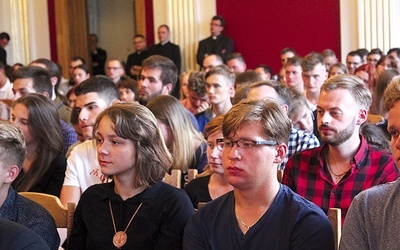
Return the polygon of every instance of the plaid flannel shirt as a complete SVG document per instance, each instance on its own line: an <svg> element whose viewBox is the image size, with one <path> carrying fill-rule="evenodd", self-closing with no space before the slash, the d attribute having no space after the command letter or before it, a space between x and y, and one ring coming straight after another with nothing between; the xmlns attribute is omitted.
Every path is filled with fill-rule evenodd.
<svg viewBox="0 0 400 250"><path fill-rule="evenodd" d="M311 201L323 209L325 213L331 208L341 208L342 212L342 222L343 222L353 198L360 192L373 186L396 180L399 176L399 172L390 153L378 149L367 144L366 140L360 134L361 140L361 144L359 149L356 154L350 162L351 168L349 172L335 185L328 170L324 156L328 146L325 144L320 147L310 150L303 151L294 155L287 163L284 173L283 184L287 185L295 192L301 196Z"/></svg>

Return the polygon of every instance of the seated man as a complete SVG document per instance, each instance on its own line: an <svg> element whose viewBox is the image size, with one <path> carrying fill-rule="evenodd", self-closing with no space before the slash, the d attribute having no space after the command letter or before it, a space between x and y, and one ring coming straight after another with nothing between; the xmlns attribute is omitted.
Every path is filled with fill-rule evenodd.
<svg viewBox="0 0 400 250"><path fill-rule="evenodd" d="M358 77L346 74L337 76L329 79L322 85L317 107L317 119L321 140L324 144L320 147L310 150L303 151L292 156L287 163L284 173L283 183L300 195L313 202L327 212L329 208L341 208L343 221L352 200L358 193L373 186L396 180L399 176L399 171L394 164L393 156L387 152L370 146L360 133L360 126L366 121L372 98L370 91L364 87L363 82Z"/></svg>
<svg viewBox="0 0 400 250"><path fill-rule="evenodd" d="M361 193L355 197L349 209L344 226L339 249L398 249L398 230L400 223L398 219L400 216L400 178L397 181L371 188ZM400 78L398 78L390 83L385 92L385 102L389 111L388 120L388 130L392 136L391 141L391 149L396 161L397 166L400 166L400 141L399 137L400 127Z"/></svg>
<svg viewBox="0 0 400 250"><path fill-rule="evenodd" d="M290 121L281 105L271 99L261 101L243 101L234 106L224 117L223 126L223 137L222 164L224 173L227 180L235 189L201 208L196 215L191 218L186 226L183 241L184 249L257 249L261 248L278 249L334 249L333 231L330 223L320 208L296 194L287 187L279 183L277 179L277 166L282 162L286 155L291 126Z"/></svg>
<svg viewBox="0 0 400 250"><path fill-rule="evenodd" d="M203 72L195 72L191 74L190 74L188 82L188 98L181 100L182 105L189 111L194 115L196 115L206 110L210 106L208 102L208 96L206 92L205 78L205 73Z"/></svg>
<svg viewBox="0 0 400 250"><path fill-rule="evenodd" d="M215 54L212 54L205 56L203 61L202 68L203 71L206 72L210 71L211 68L219 65L223 65L224 63L222 57L219 56Z"/></svg>
<svg viewBox="0 0 400 250"><path fill-rule="evenodd" d="M20 224L30 229L41 237L47 244L50 249L58 249L60 242L60 240L53 217L40 205L19 195L11 186L12 182L16 179L20 171L25 158L26 146L21 130L17 127L9 122L4 120L0 120L0 218L6 219Z"/></svg>
<svg viewBox="0 0 400 250"><path fill-rule="evenodd" d="M94 76L82 82L74 91L77 98L75 109L78 114L79 125L80 125L85 142L75 146L67 160L67 167L63 186L61 192L60 198L65 207L68 202L78 202L81 194L91 185L106 182L106 178L101 172L97 157L95 142L93 139L93 127L99 114L108 107L112 105L114 101L119 100L120 96L117 87L112 80L104 76Z"/></svg>
<svg viewBox="0 0 400 250"><path fill-rule="evenodd" d="M236 53L233 53L227 57L226 65L229 67L232 72L237 73L242 73L246 71L247 67L244 59L241 53L234 52Z"/></svg>

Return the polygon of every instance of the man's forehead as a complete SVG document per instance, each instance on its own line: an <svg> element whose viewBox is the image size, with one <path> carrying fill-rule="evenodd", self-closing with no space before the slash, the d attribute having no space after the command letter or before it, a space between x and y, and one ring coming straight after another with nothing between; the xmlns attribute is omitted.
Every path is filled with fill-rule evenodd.
<svg viewBox="0 0 400 250"><path fill-rule="evenodd" d="M145 77L150 77L159 78L161 76L162 70L162 69L158 67L152 68L144 67L141 74Z"/></svg>
<svg viewBox="0 0 400 250"><path fill-rule="evenodd" d="M33 88L33 78L18 78L14 80L13 85L14 89L19 89L24 88L29 89Z"/></svg>
<svg viewBox="0 0 400 250"><path fill-rule="evenodd" d="M267 98L272 98L277 100L279 98L277 92L271 87L266 85L262 85L260 86L251 88L248 94L248 98L247 99L251 100L255 100Z"/></svg>

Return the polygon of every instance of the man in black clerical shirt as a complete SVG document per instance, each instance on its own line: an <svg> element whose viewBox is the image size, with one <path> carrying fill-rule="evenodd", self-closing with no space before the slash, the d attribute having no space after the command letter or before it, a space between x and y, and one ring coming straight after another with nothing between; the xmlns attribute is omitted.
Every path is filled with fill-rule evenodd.
<svg viewBox="0 0 400 250"><path fill-rule="evenodd" d="M105 75L105 65L107 58L107 54L106 50L102 49L103 48L98 47L98 38L96 34L90 34L89 37L89 44L91 52L92 70L93 75Z"/></svg>
<svg viewBox="0 0 400 250"><path fill-rule="evenodd" d="M158 31L158 36L160 43L157 44L150 47L149 51L149 55L160 55L168 58L173 61L178 70L178 75L180 74L181 70L181 57L180 50L179 46L170 42L170 30L168 26L164 24L159 26ZM179 97L180 85L179 81L177 81L176 86L173 90L171 94L172 95L178 98Z"/></svg>
<svg viewBox="0 0 400 250"><path fill-rule="evenodd" d="M212 18L210 25L211 36L199 42L198 50L197 55L197 62L201 68L204 57L210 54L216 54L220 56L225 60L234 50L234 44L232 39L222 34L225 26L225 21L222 16L217 15Z"/></svg>
<svg viewBox="0 0 400 250"><path fill-rule="evenodd" d="M147 46L146 43L146 39L143 35L139 34L138 34L133 37L133 43L135 50L135 52L129 55L127 59L126 70L125 70L127 75L128 74L131 78L136 79L142 67L142 63L148 56Z"/></svg>

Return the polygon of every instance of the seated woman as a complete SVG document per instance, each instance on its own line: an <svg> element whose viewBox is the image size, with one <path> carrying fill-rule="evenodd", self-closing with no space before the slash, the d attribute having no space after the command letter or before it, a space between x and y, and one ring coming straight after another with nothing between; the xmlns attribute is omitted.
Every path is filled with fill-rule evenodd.
<svg viewBox="0 0 400 250"><path fill-rule="evenodd" d="M22 130L27 147L27 151L21 172L12 185L17 192L23 191L40 192L54 195L59 197L62 185L64 180L66 167L66 158L62 155L63 145L63 137L59 117L56 109L52 101L47 97L41 94L30 94L15 101L11 115L11 121Z"/></svg>
<svg viewBox="0 0 400 250"><path fill-rule="evenodd" d="M96 139L98 159L103 174L112 177L113 181L108 183L92 185L82 195L75 212L73 228L68 243L68 249L132 249L182 249L183 231L185 224L194 211L190 200L183 191L161 181L172 162L172 157L163 140L155 118L147 108L138 104L124 103L118 103L105 110L98 116L94 129L94 134Z"/></svg>
<svg viewBox="0 0 400 250"><path fill-rule="evenodd" d="M348 70L346 66L342 63L337 63L333 65L332 65L329 71L329 73L328 78L343 74L348 74Z"/></svg>
<svg viewBox="0 0 400 250"><path fill-rule="evenodd" d="M137 80L135 80L128 78L127 79L123 79L118 82L117 84L118 90L120 94L121 98L121 101L125 102L134 103L138 103L137 99L138 97L138 85L136 81Z"/></svg>
<svg viewBox="0 0 400 250"><path fill-rule="evenodd" d="M179 100L172 96L166 95L161 95L151 101L146 105L153 113L157 119L158 123L163 134L166 145L174 157L172 169L178 169L182 171L183 180L181 185L182 189L187 181L187 169L197 169L201 173L207 163L207 159L206 150L207 146L201 134L194 127L189 118L188 113L179 101Z"/></svg>
<svg viewBox="0 0 400 250"><path fill-rule="evenodd" d="M221 158L223 139L222 131L223 115L219 115L211 120L205 127L204 132L204 136L207 141L207 152L208 164L204 172L187 184L184 189L191 200L195 208L198 208L198 202L208 202L217 198L234 189L227 181L224 175Z"/></svg>

